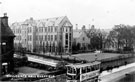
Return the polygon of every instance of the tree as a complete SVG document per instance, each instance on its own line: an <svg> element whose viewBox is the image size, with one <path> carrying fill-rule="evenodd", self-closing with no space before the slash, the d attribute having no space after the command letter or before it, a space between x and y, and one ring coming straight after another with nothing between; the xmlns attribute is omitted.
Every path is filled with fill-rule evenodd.
<svg viewBox="0 0 135 82"><path fill-rule="evenodd" d="M114 47L114 46L118 47L116 46L118 41L117 37L117 33L116 32L112 30L113 31L110 31L109 35L108 35L106 40L105 41L105 47L109 49L110 47Z"/></svg>
<svg viewBox="0 0 135 82"><path fill-rule="evenodd" d="M110 31L108 38L112 41L110 42L117 43L115 45L117 46L117 50L124 50L122 49L129 47L127 48L132 47L133 47L132 44L133 46L134 38L134 32L132 32L132 27L128 25L125 25L121 24L119 25L115 25L112 31Z"/></svg>
<svg viewBox="0 0 135 82"><path fill-rule="evenodd" d="M73 42L72 47L72 51L74 52L78 50L77 47L76 42Z"/></svg>
<svg viewBox="0 0 135 82"><path fill-rule="evenodd" d="M87 32L87 35L90 39L90 45L91 49L102 49L104 47L107 34L104 30L92 28L88 30L90 31Z"/></svg>
<svg viewBox="0 0 135 82"><path fill-rule="evenodd" d="M63 51L63 47L61 43L62 42L58 42L58 47L57 45L58 53L61 57L62 58Z"/></svg>
<svg viewBox="0 0 135 82"><path fill-rule="evenodd" d="M80 43L77 43L76 49L79 50L80 50L80 45L81 47Z"/></svg>

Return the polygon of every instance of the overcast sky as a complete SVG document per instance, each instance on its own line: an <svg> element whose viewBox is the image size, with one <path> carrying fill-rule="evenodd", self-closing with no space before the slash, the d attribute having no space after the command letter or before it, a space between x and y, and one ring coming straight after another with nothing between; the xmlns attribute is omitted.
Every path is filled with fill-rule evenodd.
<svg viewBox="0 0 135 82"><path fill-rule="evenodd" d="M100 28L109 29L113 27L114 25L119 24L124 24L135 25L135 1L133 0L0 0L3 3L1 4L0 5L0 15L1 17L4 12L7 12L7 14L9 17L9 23L17 22L21 22L28 18L32 17L35 19L40 19L54 17L63 16L67 16L71 22L74 26L75 29L75 24L78 24L79 27L82 27L82 25L86 25L87 27L85 28L88 28L89 23L90 25L94 24L96 28Z"/></svg>

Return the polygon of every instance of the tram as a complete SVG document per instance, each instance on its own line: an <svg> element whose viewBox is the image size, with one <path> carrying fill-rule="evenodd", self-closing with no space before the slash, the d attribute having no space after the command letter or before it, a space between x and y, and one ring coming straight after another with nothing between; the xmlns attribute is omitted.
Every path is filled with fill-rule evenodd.
<svg viewBox="0 0 135 82"><path fill-rule="evenodd" d="M67 69L67 74L66 72L67 76L67 82L98 82L98 77L100 73L100 65L101 63L97 61L94 61L96 62L81 64L76 64L66 65Z"/></svg>

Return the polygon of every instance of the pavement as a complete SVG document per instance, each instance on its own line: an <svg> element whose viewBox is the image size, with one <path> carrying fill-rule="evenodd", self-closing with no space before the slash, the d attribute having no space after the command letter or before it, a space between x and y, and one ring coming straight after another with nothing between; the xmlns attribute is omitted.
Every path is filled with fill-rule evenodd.
<svg viewBox="0 0 135 82"><path fill-rule="evenodd" d="M111 71L107 72L108 71L104 71L103 73L101 73L100 77L99 75L100 81L98 82L115 82L124 77L125 77L125 74L128 74L135 71L135 63L133 63L126 66L123 66L117 69L115 69Z"/></svg>

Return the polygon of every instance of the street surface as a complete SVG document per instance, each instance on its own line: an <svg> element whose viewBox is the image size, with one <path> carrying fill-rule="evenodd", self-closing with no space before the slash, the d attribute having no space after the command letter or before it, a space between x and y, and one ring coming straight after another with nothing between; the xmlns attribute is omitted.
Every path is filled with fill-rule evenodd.
<svg viewBox="0 0 135 82"><path fill-rule="evenodd" d="M103 74L102 72L99 78L102 79L98 82L116 82L122 78L125 77L125 74L128 74L135 71L135 63L131 63L133 64L129 64L125 66L122 66L118 68L112 69L114 70L107 72L108 71L104 71Z"/></svg>

